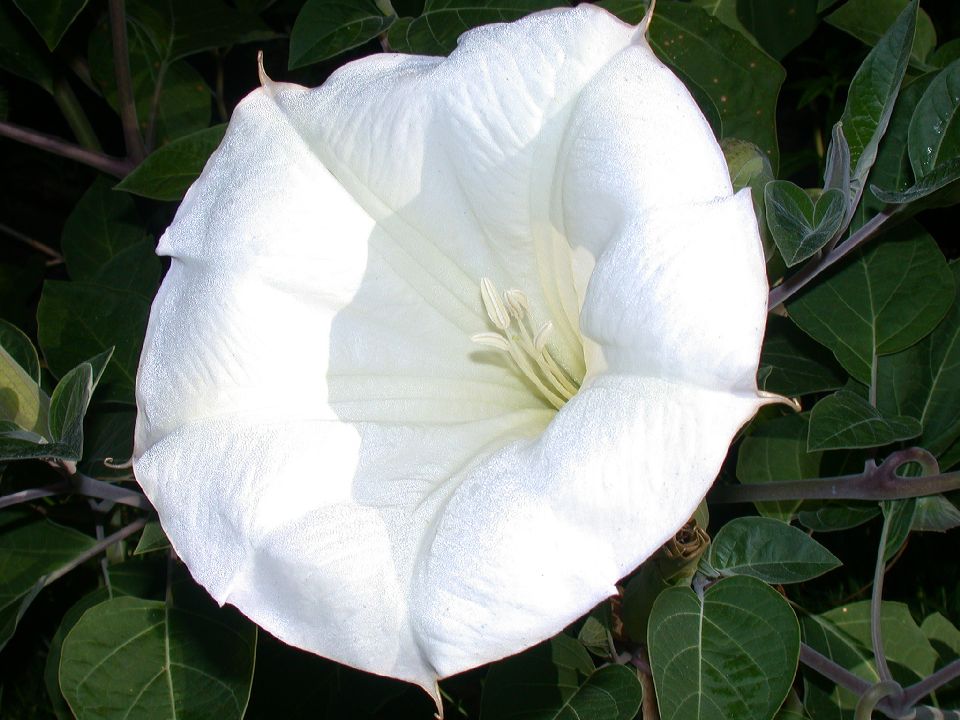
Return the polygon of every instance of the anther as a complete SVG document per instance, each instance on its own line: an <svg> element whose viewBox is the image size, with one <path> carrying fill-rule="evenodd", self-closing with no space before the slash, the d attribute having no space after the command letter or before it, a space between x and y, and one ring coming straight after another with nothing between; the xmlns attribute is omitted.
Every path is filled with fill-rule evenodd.
<svg viewBox="0 0 960 720"><path fill-rule="evenodd" d="M510 326L511 321L508 311L500 297L496 287L489 278L482 278L480 282L481 296L485 309L489 318L498 329L505 330Z"/></svg>

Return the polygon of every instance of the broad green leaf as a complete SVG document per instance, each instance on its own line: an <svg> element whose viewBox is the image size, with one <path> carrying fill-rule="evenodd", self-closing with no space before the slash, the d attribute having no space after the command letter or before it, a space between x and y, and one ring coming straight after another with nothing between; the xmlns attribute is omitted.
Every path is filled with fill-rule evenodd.
<svg viewBox="0 0 960 720"><path fill-rule="evenodd" d="M799 522L808 528L816 532L831 532L849 529L863 524L880 514L879 506L875 503L844 501L826 501L815 507L801 510L797 515Z"/></svg>
<svg viewBox="0 0 960 720"><path fill-rule="evenodd" d="M484 685L480 720L575 720L580 717L601 720L631 720L638 712L642 696L641 689L635 673L622 666L611 665L596 671L589 655L582 645L568 636L561 634L547 642L491 666Z"/></svg>
<svg viewBox="0 0 960 720"><path fill-rule="evenodd" d="M64 448L59 451L59 457L78 462L83 455L83 425L85 416L94 391L113 352L113 347L108 350L87 362L82 363L63 376L51 395L49 415L49 427L52 440Z"/></svg>
<svg viewBox="0 0 960 720"><path fill-rule="evenodd" d="M833 236L840 228L847 211L847 199L843 191L835 188L823 192L815 203L804 190L788 181L777 180L767 184L764 191L767 223L773 237L788 267L792 267L816 254Z"/></svg>
<svg viewBox="0 0 960 720"><path fill-rule="evenodd" d="M113 470L104 466L103 461L108 459L114 464L126 462L131 456L136 414L135 409L121 406L98 407L95 413L88 415L85 425L84 463L80 467L86 467L88 473L93 473L98 477L104 477L114 473L122 475L128 474L129 470Z"/></svg>
<svg viewBox="0 0 960 720"><path fill-rule="evenodd" d="M10 355L13 360L27 375L30 379L39 384L41 375L38 354L32 342L26 334L13 324L0 318L0 346Z"/></svg>
<svg viewBox="0 0 960 720"><path fill-rule="evenodd" d="M840 363L853 377L865 384L870 384L877 356L901 351L921 339L939 323L953 299L954 280L940 250L932 238L916 224L906 223L887 234L884 241L854 252L850 259L788 304L788 313L799 326L813 338L830 348Z"/></svg>
<svg viewBox="0 0 960 720"><path fill-rule="evenodd" d="M738 0L692 0L692 4L720 20L723 24L739 33L759 48L760 45L741 21L738 12Z"/></svg>
<svg viewBox="0 0 960 720"><path fill-rule="evenodd" d="M916 178L922 179L939 165L948 161L960 159L960 59L951 63L932 79L916 106L908 129L908 148L909 158Z"/></svg>
<svg viewBox="0 0 960 720"><path fill-rule="evenodd" d="M50 50L56 48L63 36L86 5L88 0L14 0L15 4L30 21L44 40Z"/></svg>
<svg viewBox="0 0 960 720"><path fill-rule="evenodd" d="M159 522L149 522L144 528L133 554L136 556L170 548L170 543Z"/></svg>
<svg viewBox="0 0 960 720"><path fill-rule="evenodd" d="M426 0L421 14L415 18L402 18L393 24L388 33L388 41L391 49L398 52L429 55L445 55L453 50L460 35L469 29L485 24L515 20L537 10L552 8L566 3L555 0L495 0L479 3L474 0Z"/></svg>
<svg viewBox="0 0 960 720"><path fill-rule="evenodd" d="M648 630L648 647L662 720L727 720L731 718L772 718L788 693L796 671L799 652L799 627L793 611L783 597L768 585L754 578L741 576L723 579L705 590L702 598L689 588L672 588L665 591L655 603Z"/></svg>
<svg viewBox="0 0 960 720"><path fill-rule="evenodd" d="M939 495L916 498L916 506L910 530L914 531L943 533L960 526L960 510L944 496Z"/></svg>
<svg viewBox="0 0 960 720"><path fill-rule="evenodd" d="M192 717L242 718L248 701L253 673L257 630L234 611L217 608L212 602L181 604L127 597L119 597L98 604L86 611L63 640L60 683L63 694L78 720L118 716L159 718Z"/></svg>
<svg viewBox="0 0 960 720"><path fill-rule="evenodd" d="M807 452L808 416L795 414L774 418L758 425L743 441L738 454L736 471L737 477L742 483L761 483L807 479L819 477L822 452ZM756 503L756 507L762 515L789 522L802 501L792 501Z"/></svg>
<svg viewBox="0 0 960 720"><path fill-rule="evenodd" d="M300 10L291 32L289 68L292 69L327 59L347 50L363 45L388 30L395 20L396 16L385 16L378 8L375 0L308 0Z"/></svg>
<svg viewBox="0 0 960 720"><path fill-rule="evenodd" d="M932 66L938 68L944 68L952 62L960 57L960 38L954 38L943 43L930 54L927 58L927 63Z"/></svg>
<svg viewBox="0 0 960 720"><path fill-rule="evenodd" d="M613 640L610 628L611 620L610 603L602 603L588 615L577 635L577 639L588 651L594 655L607 660L611 660L611 649L613 645Z"/></svg>
<svg viewBox="0 0 960 720"><path fill-rule="evenodd" d="M46 281L38 309L39 339L41 348L53 373L61 377L74 367L92 356L103 352L112 346L115 350L102 378L101 397L104 401L132 403L137 365L149 311L149 302L138 294L80 282ZM76 313L77 308L84 308L83 313Z"/></svg>
<svg viewBox="0 0 960 720"><path fill-rule="evenodd" d="M64 227L61 244L69 273L73 279L90 282L112 288L136 292L151 302L158 285L161 272L161 263L155 252L153 243L144 233L141 221L137 218L132 200L128 195L113 190L110 183L99 176L74 208Z"/></svg>
<svg viewBox="0 0 960 720"><path fill-rule="evenodd" d="M933 672L937 656L923 632L914 620L906 604L884 601L881 606L881 619L880 626L884 642L884 652L889 660L911 670L921 677ZM871 602L867 600L836 608L820 615L820 619L827 622L862 648L871 648ZM865 679L874 680L868 673L862 673ZM857 672L859 668L851 667L852 671Z"/></svg>
<svg viewBox="0 0 960 720"><path fill-rule="evenodd" d="M762 389L792 397L835 389L843 386L847 377L833 357L823 346L813 341L787 318L769 315L760 361L760 369L768 369L762 384Z"/></svg>
<svg viewBox="0 0 960 720"><path fill-rule="evenodd" d="M721 138L734 137L754 143L768 156L775 171L779 162L775 122L776 104L785 73L780 65L743 36L700 8L674 0L659 0L649 34L650 43L657 55L678 73L714 126L715 133ZM636 0L603 0L597 4L631 23L639 23L645 11L645 4Z"/></svg>
<svg viewBox="0 0 960 720"><path fill-rule="evenodd" d="M960 158L954 158L937 166L913 185L900 191L887 191L871 184L871 191L881 202L898 205L915 202L940 192L960 178ZM956 192L952 192L936 198L937 202L933 202L933 198L929 199L925 206L932 207L955 204L958 200Z"/></svg>
<svg viewBox="0 0 960 720"><path fill-rule="evenodd" d="M118 184L116 189L158 200L176 201L181 199L188 188L199 176L209 157L222 140L226 129L226 125L217 125L180 138L159 149L146 158L144 162Z"/></svg>
<svg viewBox="0 0 960 720"><path fill-rule="evenodd" d="M849 0L843 6L825 18L826 22L850 34L870 46L877 45L884 34L908 4L908 0ZM936 33L933 23L925 11L921 9L918 14L910 59L913 63L922 65L931 51L936 45Z"/></svg>
<svg viewBox="0 0 960 720"><path fill-rule="evenodd" d="M45 585L48 575L62 568L78 558L95 544L94 540L80 532L58 525L28 511L16 510L6 510L0 513L0 649L6 644L13 634L18 623L29 605Z"/></svg>
<svg viewBox="0 0 960 720"><path fill-rule="evenodd" d="M920 627L925 636L938 654L941 665L960 657L960 631L949 620L939 613L933 613L924 619Z"/></svg>
<svg viewBox="0 0 960 720"><path fill-rule="evenodd" d="M815 30L818 23L817 0L778 0L772 3L768 0L740 0L736 4L737 15L745 27L757 41L763 49L775 59L780 60L809 37Z"/></svg>
<svg viewBox="0 0 960 720"><path fill-rule="evenodd" d="M840 390L822 399L811 410L808 443L809 450L857 449L877 447L916 437L922 430L920 422L912 417L896 415L885 415L859 395L848 390Z"/></svg>
<svg viewBox="0 0 960 720"><path fill-rule="evenodd" d="M51 93L53 92L53 75L51 59L46 51L36 38L28 23L10 5L0 2L0 68L33 82Z"/></svg>
<svg viewBox="0 0 960 720"><path fill-rule="evenodd" d="M741 517L733 520L722 527L713 540L708 551L707 560L711 567L724 575L748 575L772 584L782 584L800 582L817 577L841 565L840 561L824 547L800 530L781 521L762 517Z"/></svg>
<svg viewBox="0 0 960 720"><path fill-rule="evenodd" d="M954 262L949 266L957 285L952 306L933 332L916 344L898 353L882 357L878 360L877 383L877 405L881 412L915 417L920 420L923 430L919 444L936 455L942 455L960 436L960 376L960 282L960 262Z"/></svg>
<svg viewBox="0 0 960 720"><path fill-rule="evenodd" d="M208 127L211 116L211 93L203 78L191 65L184 61L172 61L165 53L169 52L169 45L158 46L147 24L139 22L128 12L129 61L138 121L143 134L157 146ZM119 112L119 103L114 72L114 63L108 23L104 19L91 34L88 49L90 72L110 106ZM154 7L159 12L162 6L158 4Z"/></svg>
<svg viewBox="0 0 960 720"><path fill-rule="evenodd" d="M49 399L39 385L39 364L35 350L29 339L12 324L0 320L0 420L12 421L18 427L39 435L45 434L47 427L47 418Z"/></svg>
<svg viewBox="0 0 960 720"><path fill-rule="evenodd" d="M908 62L916 25L917 7L916 0L911 0L870 51L851 82L841 122L850 148L852 170L851 181L851 194L854 201L859 197L875 159L879 143L886 130Z"/></svg>

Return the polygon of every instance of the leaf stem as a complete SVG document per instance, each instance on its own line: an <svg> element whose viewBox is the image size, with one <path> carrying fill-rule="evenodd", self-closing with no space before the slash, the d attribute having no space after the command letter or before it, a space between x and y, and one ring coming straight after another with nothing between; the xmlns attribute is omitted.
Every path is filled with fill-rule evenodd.
<svg viewBox="0 0 960 720"><path fill-rule="evenodd" d="M66 494L79 494L144 510L152 510L152 506L147 498L139 492L95 479L82 474L76 473L62 481L37 488L31 488L0 497L0 509L42 498Z"/></svg>
<svg viewBox="0 0 960 720"><path fill-rule="evenodd" d="M64 481L41 487L27 489L0 497L0 509L46 497L62 494L68 490L68 484Z"/></svg>
<svg viewBox="0 0 960 720"><path fill-rule="evenodd" d="M125 6L125 0L108 0L115 73L122 125L127 155L135 164L143 160L145 154L143 141L140 134L130 69Z"/></svg>
<svg viewBox="0 0 960 720"><path fill-rule="evenodd" d="M84 148L56 137L34 130L22 127L6 121L0 121L0 136L43 150L62 157L76 161L118 178L124 178L135 166L129 160L118 158Z"/></svg>
<svg viewBox="0 0 960 720"><path fill-rule="evenodd" d="M838 685L850 690L858 695L862 695L870 689L871 684L833 661L805 643L801 643L800 650L800 662Z"/></svg>
<svg viewBox="0 0 960 720"><path fill-rule="evenodd" d="M118 542L123 540L143 528L148 521L148 517L141 517L92 546L92 547L57 570L44 577L43 582L44 588L88 560L96 556Z"/></svg>
<svg viewBox="0 0 960 720"><path fill-rule="evenodd" d="M87 116L79 102L69 83L64 78L59 78L54 82L53 91L53 97L56 103L81 147L98 152L102 152L102 147L93 129Z"/></svg>
<svg viewBox="0 0 960 720"><path fill-rule="evenodd" d="M771 290L768 296L768 310L772 310L790 298L823 272L863 244L877 235L888 220L898 214L903 206L890 209L886 208L868 221L851 235L845 242L827 252L808 261L798 272L784 280L781 284Z"/></svg>
<svg viewBox="0 0 960 720"><path fill-rule="evenodd" d="M871 501L894 500L933 495L960 489L960 471L937 473L936 461L930 453L921 448L911 448L894 452L879 466L868 466L863 473L808 480L774 482L758 484L725 485L712 488L707 499L715 503L740 503L766 501L805 500L866 500ZM915 462L923 466L924 471L935 473L917 477L900 477L895 471L908 462Z"/></svg>
<svg viewBox="0 0 960 720"><path fill-rule="evenodd" d="M0 233L3 233L27 245L43 254L48 256L51 260L48 264L59 264L65 262L61 253L49 246L24 234L17 230L0 222Z"/></svg>
<svg viewBox="0 0 960 720"><path fill-rule="evenodd" d="M921 699L960 676L960 659L956 659L922 680L905 688L902 700L902 707L908 709Z"/></svg>
<svg viewBox="0 0 960 720"><path fill-rule="evenodd" d="M893 514L892 510L885 513L878 548L871 598L871 638L876 666L882 684L893 679L884 651L881 624L882 595L886 564L886 548L890 525Z"/></svg>

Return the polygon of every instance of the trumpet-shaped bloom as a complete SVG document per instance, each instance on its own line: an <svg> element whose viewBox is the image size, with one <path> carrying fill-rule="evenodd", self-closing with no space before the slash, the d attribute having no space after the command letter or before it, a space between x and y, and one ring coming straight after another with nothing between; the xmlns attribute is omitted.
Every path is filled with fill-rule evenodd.
<svg viewBox="0 0 960 720"><path fill-rule="evenodd" d="M348 64L317 89L268 81L238 106L222 144L188 194L158 248L172 263L154 304L139 370L135 470L179 555L217 601L234 605L283 641L362 669L415 682L436 696L436 679L509 655L554 634L614 591L616 581L643 561L690 517L715 477L732 437L765 401L755 383L768 292L761 247L749 194L733 195L722 153L687 90L653 55L640 29L590 5L469 31L449 58L379 55Z"/></svg>

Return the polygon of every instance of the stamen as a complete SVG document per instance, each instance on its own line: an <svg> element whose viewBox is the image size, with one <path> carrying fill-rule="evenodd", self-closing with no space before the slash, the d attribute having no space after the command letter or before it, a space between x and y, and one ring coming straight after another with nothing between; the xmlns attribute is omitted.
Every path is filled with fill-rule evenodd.
<svg viewBox="0 0 960 720"><path fill-rule="evenodd" d="M524 376L528 378L548 402L558 409L579 390L579 384L557 362L550 353L547 345L553 333L553 323L547 320L533 337L526 316L530 310L527 296L521 290L511 289L503 293L502 298L494 283L488 278L482 278L480 282L481 296L484 307L492 323L504 333L484 332L471 336L473 341L508 353Z"/></svg>

